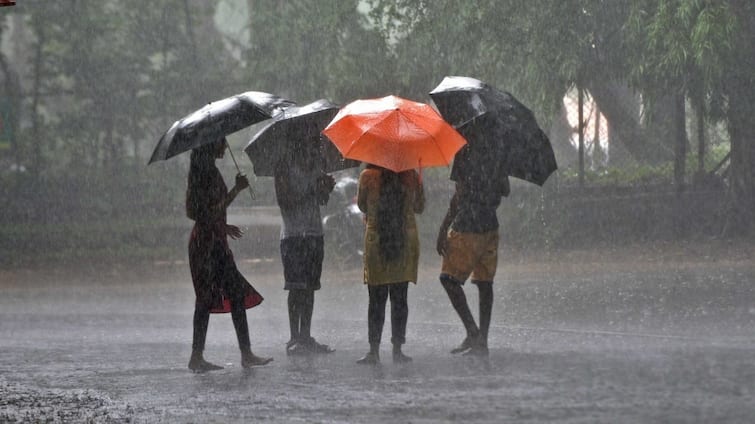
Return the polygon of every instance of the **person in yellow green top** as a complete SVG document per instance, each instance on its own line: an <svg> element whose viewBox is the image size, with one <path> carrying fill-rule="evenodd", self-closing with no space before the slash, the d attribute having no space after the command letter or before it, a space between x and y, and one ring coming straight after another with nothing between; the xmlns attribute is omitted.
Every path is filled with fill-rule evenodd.
<svg viewBox="0 0 755 424"><path fill-rule="evenodd" d="M366 222L364 264L364 282L367 286L369 295L368 316L368 330L369 352L356 362L363 364L379 364L379 349L385 317L385 307L389 296L391 300L391 320L394 363L408 362L412 359L401 351L405 340L408 313L407 294L409 282L416 282L418 272L419 242L415 216L423 211L425 201L423 188L418 174L412 170L399 173L370 164L360 173L358 189L358 206L365 215Z"/></svg>

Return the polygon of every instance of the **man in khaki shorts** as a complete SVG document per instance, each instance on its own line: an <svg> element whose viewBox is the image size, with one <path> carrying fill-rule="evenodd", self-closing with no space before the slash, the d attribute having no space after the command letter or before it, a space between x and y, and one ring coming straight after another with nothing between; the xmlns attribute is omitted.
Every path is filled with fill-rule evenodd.
<svg viewBox="0 0 755 424"><path fill-rule="evenodd" d="M466 145L455 157L451 178L457 185L447 213L440 228L436 247L439 254L443 256L440 280L454 308L460 317L466 329L466 337L460 345L450 352L485 356L489 353L487 343L493 303L493 281L496 273L499 236L498 231L499 226L496 211L503 196L508 196L510 189L508 177L499 164L485 164L484 152L476 151ZM469 277L479 290L479 328L470 310L462 287Z"/></svg>

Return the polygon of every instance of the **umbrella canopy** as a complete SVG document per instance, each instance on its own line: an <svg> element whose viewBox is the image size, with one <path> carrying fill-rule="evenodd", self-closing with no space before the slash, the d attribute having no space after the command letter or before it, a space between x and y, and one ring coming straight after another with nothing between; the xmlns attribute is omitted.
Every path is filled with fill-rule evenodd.
<svg viewBox="0 0 755 424"><path fill-rule="evenodd" d="M374 164L397 172L420 167L447 166L455 154L467 141L452 127L429 105L393 96L375 99L357 100L345 106L325 129L323 133L333 142L344 157Z"/></svg>
<svg viewBox="0 0 755 424"><path fill-rule="evenodd" d="M457 128L468 141L471 149L484 150L489 153L483 156L488 160L503 161L507 174L540 185L544 184L550 174L557 169L555 155L549 140L537 123L533 113L509 93L492 87L481 81L473 78L453 76L445 78L429 95L445 119Z"/></svg>
<svg viewBox="0 0 755 424"><path fill-rule="evenodd" d="M214 142L220 138L264 120L269 119L280 109L295 103L269 93L250 91L210 103L174 123L170 128L160 139L151 157L149 163L170 158L183 152L191 150L204 144Z"/></svg>
<svg viewBox="0 0 755 424"><path fill-rule="evenodd" d="M336 148L331 143L322 141L321 132L338 112L338 106L324 98L303 106L293 106L285 108L282 112L274 116L273 121L258 131L244 149L253 164L255 174L259 176L273 176L276 164L282 160L289 160L293 155L302 154L315 154L321 157L319 161L324 172L330 172L358 166L360 162L344 159Z"/></svg>

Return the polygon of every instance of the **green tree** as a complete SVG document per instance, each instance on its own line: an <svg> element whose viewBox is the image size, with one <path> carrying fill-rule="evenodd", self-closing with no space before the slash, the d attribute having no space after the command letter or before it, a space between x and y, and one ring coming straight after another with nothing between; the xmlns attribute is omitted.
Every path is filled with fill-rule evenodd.
<svg viewBox="0 0 755 424"><path fill-rule="evenodd" d="M633 2L632 12L626 27L629 41L627 53L632 55L635 65L631 68L630 77L652 99L661 93L671 91L690 98L701 116L712 110L714 117L720 113L712 109L722 106L720 112L727 125L731 146L731 163L729 177L729 211L726 231L734 234L752 232L755 215L755 130L751 117L754 110L752 95L755 90L755 55L752 50L755 40L755 6L752 2L736 0L718 2L666 0L638 0Z"/></svg>
<svg viewBox="0 0 755 424"><path fill-rule="evenodd" d="M348 102L356 96L366 96L383 93L389 89L393 75L392 64L387 58L385 41L375 31L370 29L364 15L358 11L358 1L318 0L298 0L283 2L267 0L249 0L250 22L250 46L244 52L246 66L244 79L251 86L283 95L303 104L324 97L339 102Z"/></svg>
<svg viewBox="0 0 755 424"><path fill-rule="evenodd" d="M373 19L383 24L384 37L396 40L395 48L398 74L403 76L402 83L418 92L428 90L427 81L438 81L446 74L472 75L514 92L548 116L552 115L566 90L574 86L588 89L629 151L641 162L653 163L675 149L677 180L681 180L686 150L684 103L689 98L700 113L715 117L719 109L727 124L731 143L730 203L729 228L752 228L755 196L755 147L752 114L755 25L755 3L745 0L708 1L700 0L642 0L620 1L599 0L541 1L520 0L465 2L450 0L372 0ZM658 107L668 101L668 117L674 120L670 133L655 127L666 121L656 116L645 129L641 126L635 109L625 96L615 95L628 85L640 92L649 116L657 115Z"/></svg>

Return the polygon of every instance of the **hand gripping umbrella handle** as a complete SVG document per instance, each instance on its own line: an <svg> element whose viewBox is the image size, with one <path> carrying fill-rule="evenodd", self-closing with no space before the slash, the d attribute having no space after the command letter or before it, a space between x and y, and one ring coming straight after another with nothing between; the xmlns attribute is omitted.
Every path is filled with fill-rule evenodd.
<svg viewBox="0 0 755 424"><path fill-rule="evenodd" d="M226 139L226 145L236 168L238 173L241 173L240 167L239 167L237 162L227 141ZM252 200L255 200L256 198L255 194L251 185L251 183L248 187Z"/></svg>

